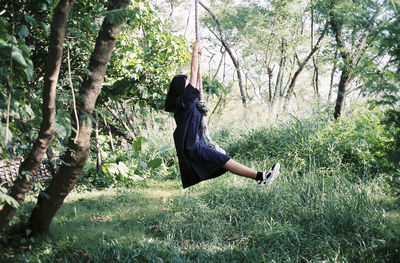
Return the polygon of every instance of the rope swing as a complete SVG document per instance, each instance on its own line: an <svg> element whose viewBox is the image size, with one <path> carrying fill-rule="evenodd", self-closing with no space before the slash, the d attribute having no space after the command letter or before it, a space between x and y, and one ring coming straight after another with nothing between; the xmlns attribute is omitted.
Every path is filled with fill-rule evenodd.
<svg viewBox="0 0 400 263"><path fill-rule="evenodd" d="M204 138L208 141L208 145L209 147L218 151L224 154L225 154L225 152L219 145L212 141L208 131L207 124L205 120L204 116L207 116L209 110L208 106L206 102L203 98L203 92L202 81L200 78L199 85L200 95L200 99L197 104L197 107L201 113L202 113L203 117L201 120L201 130L202 128ZM199 0L195 0L195 36L196 40L200 40L199 33L199 29L198 8L198 4ZM198 69L200 73L200 69L201 59L199 55L198 64ZM199 75L201 76L201 72Z"/></svg>

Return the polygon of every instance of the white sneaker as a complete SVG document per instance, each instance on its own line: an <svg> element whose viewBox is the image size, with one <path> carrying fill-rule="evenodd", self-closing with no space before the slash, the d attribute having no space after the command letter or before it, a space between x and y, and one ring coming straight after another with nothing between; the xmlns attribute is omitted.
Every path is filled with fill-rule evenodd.
<svg viewBox="0 0 400 263"><path fill-rule="evenodd" d="M257 180L257 183L261 186L268 186L277 178L279 174L280 164L278 163L276 163L269 171L265 172L263 172L262 176L263 180Z"/></svg>

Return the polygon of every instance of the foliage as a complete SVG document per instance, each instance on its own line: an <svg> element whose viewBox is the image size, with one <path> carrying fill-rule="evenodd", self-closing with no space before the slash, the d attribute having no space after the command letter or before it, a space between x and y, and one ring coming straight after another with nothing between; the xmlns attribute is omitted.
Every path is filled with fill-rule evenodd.
<svg viewBox="0 0 400 263"><path fill-rule="evenodd" d="M3 46L2 51L8 50L11 45L13 50L20 49L15 54L22 54L17 61L13 61L13 68L9 71L9 58L0 63L0 84L0 119L5 120L7 105L7 91L11 91L10 120L10 131L11 137L9 143L1 151L4 156L19 156L24 155L31 146L36 137L37 130L40 124L41 102L41 88L43 77L44 68L47 56L47 45L51 15L52 10L56 5L58 1L47 0L49 1L3 1L5 10L4 16L0 18L1 22L1 33L0 40ZM4 138L4 122L0 123L0 138ZM7 77L3 71L14 72L9 76L11 80L6 80L2 77ZM15 27L14 37L12 27L13 23ZM4 46L5 40L8 44L8 48ZM6 88L8 84L11 89ZM12 81L11 85L8 81Z"/></svg>
<svg viewBox="0 0 400 263"><path fill-rule="evenodd" d="M33 74L33 65L29 57L30 53L30 49L26 46L23 40L17 41L13 36L9 35L7 31L8 23L2 18L0 18L0 30L1 34L0 39L0 51L1 69L0 80L3 85L7 83L10 86L16 86L22 83L26 80L32 80ZM10 67L10 60L12 60L12 70ZM8 73L11 72L11 75Z"/></svg>
<svg viewBox="0 0 400 263"><path fill-rule="evenodd" d="M119 148L114 153L109 147L108 138L102 135L99 140L100 142L100 151L103 161L100 173L96 173L96 168L94 164L90 164L86 167L81 179L81 184L88 186L100 187L119 186L117 185L129 186L133 185L136 181L140 181L146 178L162 178L175 177L177 171L168 166L175 165L175 159L172 155L172 148L168 145L161 146L141 136L137 137L131 146L127 149L123 150ZM127 145L122 146L127 148Z"/></svg>
<svg viewBox="0 0 400 263"><path fill-rule="evenodd" d="M209 97L207 98L212 98L214 95L218 97L223 96L221 95L225 96L229 93L230 89L229 87L224 85L217 80L212 80L208 77L210 76L202 76L202 81L203 89L204 93Z"/></svg>
<svg viewBox="0 0 400 263"><path fill-rule="evenodd" d="M309 46L307 41L309 37L303 22L308 18L309 1L299 1L295 0L287 1L258 1L244 2L240 4L222 0L223 1L216 1L213 10L220 22L221 28L217 26L213 19L207 16L203 19L218 36L220 28L223 33L227 42L231 45L238 57L242 69L245 73L246 78L250 80L249 86L253 86L253 97L266 98L269 94L269 83L270 81L272 91L280 96L284 96L284 87L283 82L287 82L290 77L290 72L293 68L289 63L294 56L301 57L308 52L304 45ZM217 40L214 40L215 46L220 46ZM281 64L283 60L288 61Z"/></svg>
<svg viewBox="0 0 400 263"><path fill-rule="evenodd" d="M330 121L328 110L323 113L315 113L313 118L299 120L295 118L277 127L265 128L248 132L241 140L237 140L236 136L227 135L232 143L225 147L230 154L237 153L233 157L255 160L263 160L266 155L273 159L279 159L284 160L283 166L293 167L296 173L302 174L309 169L310 162L320 168L332 171L336 169L345 169L351 172L352 176L358 176L352 180L357 180L364 177L375 176L387 170L389 157L394 149L391 143L395 139L381 122L384 117L383 113L380 109L370 110L361 108L355 110L349 117L337 122Z"/></svg>
<svg viewBox="0 0 400 263"><path fill-rule="evenodd" d="M10 205L15 207L18 208L19 206L18 202L13 198L11 196L7 195L7 190L3 187L0 186L0 204L4 203L4 202L9 204Z"/></svg>
<svg viewBox="0 0 400 263"><path fill-rule="evenodd" d="M100 101L115 100L119 101L124 100L133 105L137 104L141 107L149 106L155 109L161 109L163 106L166 92L169 86L169 82L181 67L188 64L190 57L190 53L185 39L181 36L174 36L162 26L161 21L148 3L142 6L137 15L136 25L133 27L126 28L120 37L119 43L113 55L109 71Z"/></svg>
<svg viewBox="0 0 400 263"><path fill-rule="evenodd" d="M26 81L31 81L33 76L33 65L30 59L30 49L25 43L24 39L26 35L17 39L10 33L11 24L1 17L0 18L0 107L0 119L5 120L7 115L8 93L13 93L11 102L9 115L10 119L9 133L10 135L8 143L11 143L12 138L19 133L23 123L30 119L33 115L33 111L22 94L23 93L28 91L27 87L23 85ZM5 122L0 122L0 139L2 144L4 143L5 129Z"/></svg>
<svg viewBox="0 0 400 263"><path fill-rule="evenodd" d="M366 77L365 75L366 83L364 90L366 94L376 96L377 98L371 100L372 105L385 105L387 108L385 115L382 121L389 133L391 133L394 138L394 140L388 143L392 150L388 156L388 160L395 171L399 172L400 162L400 84L400 79L399 75L400 67L400 32L399 28L400 24L400 20L397 15L391 22L386 23L381 26L382 36L376 45L378 50L386 50L388 58L385 65L372 65L368 75ZM398 14L400 6L398 2L393 2L393 7L390 3L389 6L388 15Z"/></svg>

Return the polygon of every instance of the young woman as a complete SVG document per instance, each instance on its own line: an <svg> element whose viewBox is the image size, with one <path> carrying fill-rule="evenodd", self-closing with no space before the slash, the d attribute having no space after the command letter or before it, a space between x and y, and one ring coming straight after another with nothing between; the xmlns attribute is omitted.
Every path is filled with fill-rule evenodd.
<svg viewBox="0 0 400 263"><path fill-rule="evenodd" d="M185 188L193 185L205 180L217 177L225 173L227 170L235 174L246 177L255 179L260 186L267 186L271 184L279 174L280 164L276 163L268 172L258 172L239 163L235 162L232 158L213 149L206 145L201 128L201 121L202 115L197 106L200 96L199 88L201 79L199 66L199 62L202 51L201 41L197 40L193 47L190 79L185 75L178 75L173 78L171 82L165 103L165 111L174 113L174 117L177 126L173 134L183 186Z"/></svg>

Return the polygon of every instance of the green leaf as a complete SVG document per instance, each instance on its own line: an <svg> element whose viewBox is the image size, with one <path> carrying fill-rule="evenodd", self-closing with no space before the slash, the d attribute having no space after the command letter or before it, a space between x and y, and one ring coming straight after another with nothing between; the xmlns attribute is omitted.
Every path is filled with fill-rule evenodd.
<svg viewBox="0 0 400 263"><path fill-rule="evenodd" d="M162 147L159 151L159 153L163 154L164 153L168 151L172 148L170 145L166 145Z"/></svg>
<svg viewBox="0 0 400 263"><path fill-rule="evenodd" d="M160 167L162 163L162 159L158 157L152 160L147 163L148 167L151 167L149 168L154 169Z"/></svg>
<svg viewBox="0 0 400 263"><path fill-rule="evenodd" d="M24 67L26 67L28 66L25 60L25 59L22 54L21 50L16 47L13 46L12 49L11 55L13 60L17 63Z"/></svg>
<svg viewBox="0 0 400 263"><path fill-rule="evenodd" d="M5 138L5 127L6 125L0 122L0 141L4 142ZM7 142L11 141L13 137L13 135L10 129L8 127L8 140Z"/></svg>
<svg viewBox="0 0 400 263"><path fill-rule="evenodd" d="M33 64L31 60L26 60L27 64L27 66L24 71L26 75L28 81L31 81L33 78Z"/></svg>
<svg viewBox="0 0 400 263"><path fill-rule="evenodd" d="M5 193L8 191L5 188L1 187L0 187L0 201L4 201L10 205L16 208L20 207L19 206L18 202L13 198Z"/></svg>
<svg viewBox="0 0 400 263"><path fill-rule="evenodd" d="M40 10L43 11L47 10L48 6L44 3L43 2L40 6Z"/></svg>
<svg viewBox="0 0 400 263"><path fill-rule="evenodd" d="M105 165L102 169L104 173L112 175L116 175L120 173L118 167L118 165L114 163L109 163Z"/></svg>
<svg viewBox="0 0 400 263"><path fill-rule="evenodd" d="M67 133L66 128L64 126L57 123L55 123L55 131L59 138L63 138L66 137Z"/></svg>
<svg viewBox="0 0 400 263"><path fill-rule="evenodd" d="M130 171L128 167L124 164L126 163L120 162L119 161L117 168L118 166L118 169L120 173L123 177L128 177L129 175L129 171Z"/></svg>
<svg viewBox="0 0 400 263"><path fill-rule="evenodd" d="M33 27L37 25L37 23L36 19L35 19L32 17L28 15L25 15L24 18L27 23L31 26Z"/></svg>
<svg viewBox="0 0 400 263"><path fill-rule="evenodd" d="M49 25L43 22L39 22L40 25L43 30L48 31L49 29Z"/></svg>
<svg viewBox="0 0 400 263"><path fill-rule="evenodd" d="M133 144L133 148L135 152L139 152L143 150L147 145L148 141L147 139L141 136L140 136L136 138Z"/></svg>
<svg viewBox="0 0 400 263"><path fill-rule="evenodd" d="M29 34L29 30L27 26L25 25L21 25L16 28L16 31L20 39L22 39L26 38Z"/></svg>
<svg viewBox="0 0 400 263"><path fill-rule="evenodd" d="M18 48L20 49L25 56L29 56L31 51L31 50L28 46L24 45L20 45Z"/></svg>

